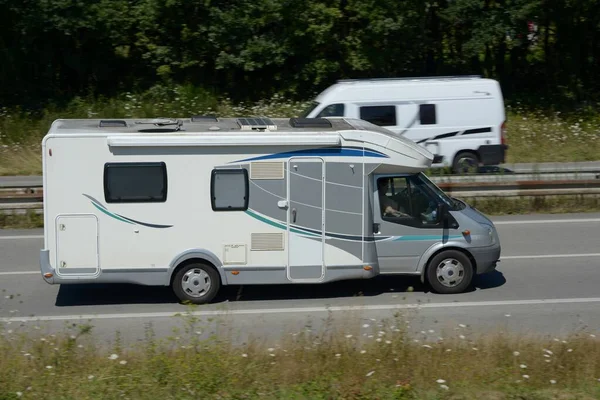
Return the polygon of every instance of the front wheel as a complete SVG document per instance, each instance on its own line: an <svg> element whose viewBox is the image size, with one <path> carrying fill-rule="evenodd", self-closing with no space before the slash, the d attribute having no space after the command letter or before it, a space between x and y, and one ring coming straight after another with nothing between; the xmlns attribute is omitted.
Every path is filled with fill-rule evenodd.
<svg viewBox="0 0 600 400"><path fill-rule="evenodd" d="M427 269L427 275L428 281L434 291L441 294L454 294L464 292L471 284L473 279L474 271L473 265L467 256L462 252L455 250L447 250L438 254L430 260Z"/></svg>
<svg viewBox="0 0 600 400"><path fill-rule="evenodd" d="M212 266L202 263L193 263L185 266L178 271L173 279L172 288L176 296L183 302L189 302L195 304L205 304L212 301L220 289L220 278L218 273Z"/></svg>

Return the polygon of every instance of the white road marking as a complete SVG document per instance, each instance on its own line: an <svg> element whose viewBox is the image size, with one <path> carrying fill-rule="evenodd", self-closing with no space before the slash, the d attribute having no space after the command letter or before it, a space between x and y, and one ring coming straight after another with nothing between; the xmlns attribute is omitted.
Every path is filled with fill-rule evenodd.
<svg viewBox="0 0 600 400"><path fill-rule="evenodd" d="M530 224L548 224L571 223L581 223L600 222L600 218L591 218L587 219L564 219L542 220L521 220L499 221L493 221L494 225L507 225Z"/></svg>
<svg viewBox="0 0 600 400"><path fill-rule="evenodd" d="M578 254L574 254L542 255L531 255L509 256L501 256L500 260L517 259L533 259L556 258L563 258L586 257L600 257L600 253L582 253Z"/></svg>
<svg viewBox="0 0 600 400"><path fill-rule="evenodd" d="M189 312L166 312L144 313L104 314L58 315L51 315L32 317L16 317L0 318L0 322L26 322L83 320L98 319L120 319L143 318L165 318L191 316L199 317L236 315L275 314L293 314L342 311L381 311L415 309L453 308L474 307L522 306L530 305L600 303L600 297L589 297L587 298L517 300L483 301L475 301L421 304L385 304L365 306L312 307L276 308L254 309L222 311L213 310Z"/></svg>
<svg viewBox="0 0 600 400"><path fill-rule="evenodd" d="M600 257L600 253L581 253L577 254L565 254L543 255L525 255L505 256L501 256L501 260L508 260L531 259L561 258L577 258L588 257L592 258L596 257ZM22 275L41 274L40 270L31 270L27 271L10 271L0 272L0 276L5 275Z"/></svg>
<svg viewBox="0 0 600 400"><path fill-rule="evenodd" d="M0 236L0 240L16 240L35 239L42 239L45 237L42 235L22 235L18 236Z"/></svg>

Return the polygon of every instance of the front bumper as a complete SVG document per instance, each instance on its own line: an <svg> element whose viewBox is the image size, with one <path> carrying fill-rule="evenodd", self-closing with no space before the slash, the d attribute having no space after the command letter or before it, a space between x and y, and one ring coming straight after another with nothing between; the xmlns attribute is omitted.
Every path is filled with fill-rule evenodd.
<svg viewBox="0 0 600 400"><path fill-rule="evenodd" d="M477 268L476 272L478 275L488 273L496 270L497 265L500 261L501 247L498 243L491 246L482 247L469 249L475 260Z"/></svg>

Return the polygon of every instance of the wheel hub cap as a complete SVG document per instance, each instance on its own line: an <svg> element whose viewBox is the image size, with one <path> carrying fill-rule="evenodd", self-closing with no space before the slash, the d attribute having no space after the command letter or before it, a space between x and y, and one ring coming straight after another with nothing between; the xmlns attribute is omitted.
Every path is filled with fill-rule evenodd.
<svg viewBox="0 0 600 400"><path fill-rule="evenodd" d="M182 288L184 292L190 296L195 297L202 297L210 290L211 286L211 281L210 277L204 270L200 269L192 269L185 274L182 279Z"/></svg>
<svg viewBox="0 0 600 400"><path fill-rule="evenodd" d="M438 282L447 287L454 287L460 284L463 280L465 271L463 265L458 261L454 259L446 259L439 264L436 270L436 275Z"/></svg>

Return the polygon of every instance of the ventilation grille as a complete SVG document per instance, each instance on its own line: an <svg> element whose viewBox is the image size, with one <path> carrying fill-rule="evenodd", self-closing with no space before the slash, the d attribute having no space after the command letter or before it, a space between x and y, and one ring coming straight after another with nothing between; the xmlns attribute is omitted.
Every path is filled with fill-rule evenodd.
<svg viewBox="0 0 600 400"><path fill-rule="evenodd" d="M280 162L253 162L250 166L250 178L254 180L269 179L284 179L284 163Z"/></svg>
<svg viewBox="0 0 600 400"><path fill-rule="evenodd" d="M251 251L280 251L284 250L284 237L283 233L251 233Z"/></svg>

